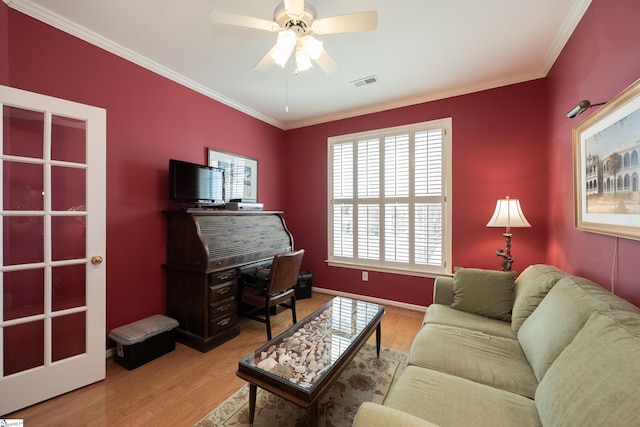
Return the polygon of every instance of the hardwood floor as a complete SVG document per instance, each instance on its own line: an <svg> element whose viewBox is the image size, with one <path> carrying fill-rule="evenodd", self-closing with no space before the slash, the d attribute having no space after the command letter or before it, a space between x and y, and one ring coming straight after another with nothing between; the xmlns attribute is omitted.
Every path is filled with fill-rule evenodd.
<svg viewBox="0 0 640 427"><path fill-rule="evenodd" d="M265 324L241 317L241 335L204 354L178 343L174 351L136 369L129 371L113 362L111 358L106 361L106 379L94 384L5 416L5 418L23 419L26 427L50 426L192 426L245 383L235 375L238 361L266 341ZM382 321L382 346L407 352L414 337L420 328L423 316L422 312L387 306L385 315ZM314 292L312 298L297 301L298 319L302 319L329 300L333 296ZM290 311L286 310L272 318L273 335L277 335L291 325ZM375 343L375 333L369 341Z"/></svg>

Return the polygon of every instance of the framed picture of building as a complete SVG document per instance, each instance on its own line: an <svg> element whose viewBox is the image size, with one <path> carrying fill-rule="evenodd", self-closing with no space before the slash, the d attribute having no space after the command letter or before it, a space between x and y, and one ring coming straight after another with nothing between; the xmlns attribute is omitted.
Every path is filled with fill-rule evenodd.
<svg viewBox="0 0 640 427"><path fill-rule="evenodd" d="M258 198L257 192L258 188L258 161L251 158L208 148L207 151L207 160L209 166L221 168L225 170L225 201L238 200L245 202L257 202Z"/></svg>
<svg viewBox="0 0 640 427"><path fill-rule="evenodd" d="M581 230L640 240L640 79L577 126L573 131L574 186L575 211L575 227Z"/></svg>

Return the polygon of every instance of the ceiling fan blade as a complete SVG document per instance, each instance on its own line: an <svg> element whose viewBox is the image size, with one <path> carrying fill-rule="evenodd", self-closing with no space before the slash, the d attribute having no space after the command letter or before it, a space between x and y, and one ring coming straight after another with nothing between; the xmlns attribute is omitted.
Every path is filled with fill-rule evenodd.
<svg viewBox="0 0 640 427"><path fill-rule="evenodd" d="M215 23L238 26L274 32L280 30L279 25L275 22L253 17L231 13L215 10L210 10L210 20Z"/></svg>
<svg viewBox="0 0 640 427"><path fill-rule="evenodd" d="M302 19L304 12L304 0L284 0L284 6L287 13L291 18L296 19Z"/></svg>
<svg viewBox="0 0 640 427"><path fill-rule="evenodd" d="M326 74L330 74L336 71L339 67L339 65L335 59L324 49L319 56L315 61L318 65Z"/></svg>
<svg viewBox="0 0 640 427"><path fill-rule="evenodd" d="M378 20L376 11L369 11L358 13L313 20L311 27L314 33L319 34L327 34L351 32L371 31L376 29Z"/></svg>
<svg viewBox="0 0 640 427"><path fill-rule="evenodd" d="M275 62L271 56L277 47L277 45L274 45L258 63L254 66L254 70L259 71L268 71L275 63Z"/></svg>

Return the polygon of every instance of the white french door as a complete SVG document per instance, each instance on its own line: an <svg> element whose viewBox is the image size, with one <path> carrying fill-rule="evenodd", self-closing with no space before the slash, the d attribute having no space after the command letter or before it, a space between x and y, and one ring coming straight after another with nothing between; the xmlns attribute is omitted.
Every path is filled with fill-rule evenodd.
<svg viewBox="0 0 640 427"><path fill-rule="evenodd" d="M0 253L0 416L105 378L105 319L106 267L105 263L106 237L106 110L99 108L7 87L0 85L0 107L3 113L0 128L0 234L2 243Z"/></svg>

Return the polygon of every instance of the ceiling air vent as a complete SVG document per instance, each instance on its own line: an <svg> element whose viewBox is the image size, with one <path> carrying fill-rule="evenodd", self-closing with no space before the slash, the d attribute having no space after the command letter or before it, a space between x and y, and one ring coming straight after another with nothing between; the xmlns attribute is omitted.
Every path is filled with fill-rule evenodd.
<svg viewBox="0 0 640 427"><path fill-rule="evenodd" d="M374 75L375 76L371 76L353 81L351 83L354 87L358 87L366 85L375 83L379 81L378 77Z"/></svg>

